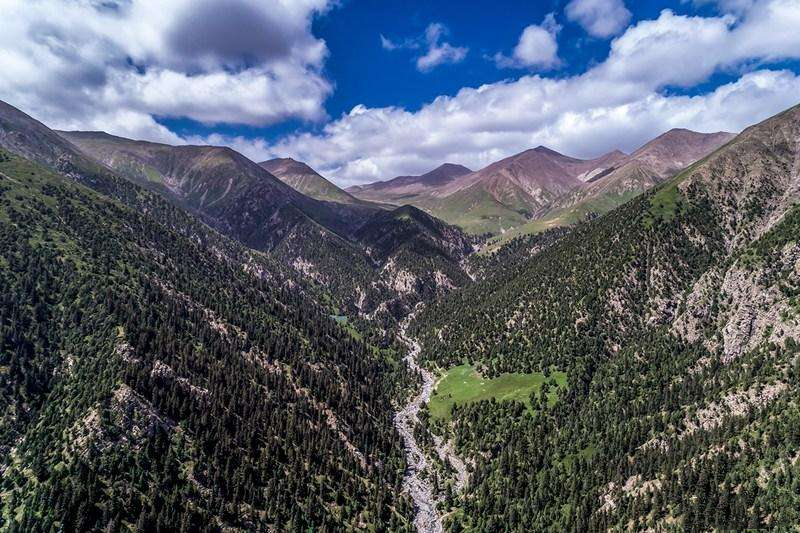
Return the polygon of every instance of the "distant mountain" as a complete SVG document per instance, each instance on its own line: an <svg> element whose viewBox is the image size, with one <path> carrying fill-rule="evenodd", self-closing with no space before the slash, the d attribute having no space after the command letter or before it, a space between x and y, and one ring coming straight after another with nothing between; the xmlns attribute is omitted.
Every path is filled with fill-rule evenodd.
<svg viewBox="0 0 800 533"><path fill-rule="evenodd" d="M282 181L305 195L318 200L348 204L365 205L375 207L375 204L358 199L325 178L305 163L289 158L278 158L262 162L258 164Z"/></svg>
<svg viewBox="0 0 800 533"><path fill-rule="evenodd" d="M662 179L670 177L690 164L702 158L736 137L734 133L723 132L709 133L700 133L685 129L672 129L647 143L632 154L630 159L638 162Z"/></svg>
<svg viewBox="0 0 800 533"><path fill-rule="evenodd" d="M705 134L683 129L673 129L652 140L627 157L617 159L613 165L601 173L595 173L582 185L574 188L554 200L529 222L512 230L503 236L502 241L506 242L517 235L542 231L549 228L574 224L592 214L603 214L662 182L682 169L709 154L734 138L735 134L724 132Z"/></svg>
<svg viewBox="0 0 800 533"><path fill-rule="evenodd" d="M345 236L361 224L371 211L363 206L350 206L316 200L295 190L258 165L230 148L206 146L177 146L141 141L135 141L99 132L59 132L62 136L90 156L98 160L134 182L164 194L180 205L200 215L212 226L254 248L269 249L277 245L297 224L310 225L318 224L338 235Z"/></svg>
<svg viewBox="0 0 800 533"><path fill-rule="evenodd" d="M437 188L445 185L459 177L473 172L465 166L449 163L445 163L433 170L424 174L415 176L401 176L385 181L351 187L345 190L361 198L400 205L412 202L415 198L421 198L432 194Z"/></svg>
<svg viewBox="0 0 800 533"><path fill-rule="evenodd" d="M396 178L392 180L348 188L349 192L358 198L414 205L441 219L461 227L471 233L504 234L503 242L517 235L540 231L552 227L573 224L591 213L604 213L646 190L722 145L734 136L729 133L704 134L682 129L674 129L654 139L629 156L618 150L587 160L569 157L543 146L528 150L493 163L478 171L470 172L464 167L457 167L444 174L445 165L427 175ZM435 174L444 175L436 179L427 176Z"/></svg>
<svg viewBox="0 0 800 533"><path fill-rule="evenodd" d="M393 210L377 209L351 236L349 240L332 238L323 231L297 231L289 234L271 253L333 295L342 303L341 314L366 317L388 329L394 325L394 320L403 317L419 302L443 295L470 282L465 259L473 250L472 240L458 228L447 224L414 207L404 206Z"/></svg>
<svg viewBox="0 0 800 533"><path fill-rule="evenodd" d="M479 183L499 201L508 200L507 192L510 188L517 189L519 196L529 197L525 207L545 204L548 198L575 187L595 172L609 167L626 157L622 152L616 151L591 160L585 160L569 157L543 146L539 146L493 163L486 167L448 184L442 189L441 195L448 195ZM513 206L513 202L503 202Z"/></svg>
<svg viewBox="0 0 800 533"><path fill-rule="evenodd" d="M446 164L425 175L400 177L387 181L349 188L348 191L359 198L415 205L434 215L473 233L497 233L523 224L554 199L623 161L627 156L618 150L592 160L584 160L568 157L541 146L493 163L475 173L463 166Z"/></svg>
<svg viewBox="0 0 800 533"><path fill-rule="evenodd" d="M512 402L478 401L453 409L447 430L456 436L458 453L480 473L472 479L464 508L448 526L456 531L479 530L491 523L506 529L583 531L634 530L785 530L800 522L800 497L797 491L800 405L800 122L800 105L748 129L705 157L611 212L575 227L522 238L486 260L478 281L424 308L408 333L419 338L431 368L461 368L468 362L480 371L482 380L521 373L562 371L568 376L565 390L529 409ZM671 132L632 155L648 175L664 176L700 152L674 157L699 140L684 132ZM729 137L722 133L699 149L711 150Z"/></svg>
<svg viewBox="0 0 800 533"><path fill-rule="evenodd" d="M476 233L490 232L495 233L523 223L559 196L581 185L587 177L611 167L626 156L620 152L613 152L592 160L583 160L566 156L545 147L541 146L496 162L480 170L458 178L446 184L435 193L435 198L422 204L433 214Z"/></svg>

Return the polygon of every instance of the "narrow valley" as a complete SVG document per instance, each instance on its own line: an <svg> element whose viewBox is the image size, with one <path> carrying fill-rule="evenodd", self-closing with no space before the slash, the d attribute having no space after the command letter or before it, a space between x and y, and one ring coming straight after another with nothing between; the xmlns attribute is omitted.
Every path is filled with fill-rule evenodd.
<svg viewBox="0 0 800 533"><path fill-rule="evenodd" d="M800 0L564 0L559 2L295 0L0 0L0 477L0 533L467 533L800 531L800 95Z"/></svg>
<svg viewBox="0 0 800 533"><path fill-rule="evenodd" d="M442 518L438 507L443 498L443 494L436 492L430 478L434 475L434 467L416 436L415 431L420 424L419 412L427 406L436 383L436 376L417 362L421 351L421 345L413 338L408 336L407 330L410 323L417 312L411 314L401 323L397 337L409 348L403 360L411 372L419 375L421 379L420 387L407 403L395 414L394 423L403 440L407 466L403 482L404 489L408 492L414 503L415 516L414 521L417 531L427 533L439 533L443 531ZM449 463L455 471L456 491L460 493L467 486L468 474L465 464L454 452L452 443L437 435L432 435L437 456L443 463Z"/></svg>

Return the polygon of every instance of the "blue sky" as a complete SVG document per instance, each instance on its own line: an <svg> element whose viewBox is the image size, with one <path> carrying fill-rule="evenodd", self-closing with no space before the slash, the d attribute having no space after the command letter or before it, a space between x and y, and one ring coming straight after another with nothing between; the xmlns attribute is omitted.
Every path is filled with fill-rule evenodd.
<svg viewBox="0 0 800 533"><path fill-rule="evenodd" d="M304 160L343 186L425 171L447 160L475 168L541 143L570 155L588 158L616 148L630 151L671 127L686 127L702 131L738 131L800 100L800 0L596 0L494 1L246 0L31 0L0 0L0 70L0 97L54 127L66 129L98 129L129 137L172 143L228 144L256 160L285 155Z"/></svg>
<svg viewBox="0 0 800 533"><path fill-rule="evenodd" d="M313 31L327 42L332 54L326 65L326 71L337 84L337 89L327 103L328 112L335 117L360 103L372 107L396 105L414 109L442 94L453 94L463 87L495 82L521 73L512 69L499 69L485 58L501 50L511 50L525 26L542 21L548 13L556 13L563 27L559 35L560 51L564 61L563 68L546 71L550 76L562 76L583 72L590 63L602 61L607 56L610 40L590 37L578 24L567 21L561 14L567 1L471 0L456 8L454 2L440 0L425 2L348 0L340 7L315 20ZM414 50L388 54L380 45L379 34L396 40L421 34L431 22L442 22L450 31L449 40L458 45L468 46L470 50L465 60L457 64L443 65L429 72L420 72L414 68ZM693 5L679 2L629 1L628 6L634 21L639 18L655 18L662 9L669 7L677 12L697 12Z"/></svg>
<svg viewBox="0 0 800 533"><path fill-rule="evenodd" d="M453 1L437 0L418 2L391 0L384 1L342 0L337 7L313 18L313 34L324 40L331 53L322 71L335 85L335 89L325 102L325 109L330 117L338 117L360 104L370 107L400 106L412 111L441 95L455 94L460 88L495 82L529 72L499 67L487 58L502 50L511 50L525 27L534 22L541 22L548 13L557 13L563 27L558 37L563 64L560 68L543 70L547 76L561 77L583 72L588 65L602 61L608 55L610 40L590 36L577 23L568 21L562 14L568 1L471 0L455 9ZM381 46L380 35L399 41L423 34L428 25L436 22L444 24L450 34L447 40L470 48L466 58L457 64L444 64L430 71L421 72L415 68L416 49L390 53ZM293 120L265 127L243 127L239 125L203 125L194 121L160 118L161 122L186 135L220 133L260 137L273 140L290 131L319 129L320 124ZM654 18L664 9L671 9L677 13L714 15L716 10L713 4L697 5L688 2L647 0L632 2L627 2L632 22ZM727 76L719 76L711 85L721 84Z"/></svg>

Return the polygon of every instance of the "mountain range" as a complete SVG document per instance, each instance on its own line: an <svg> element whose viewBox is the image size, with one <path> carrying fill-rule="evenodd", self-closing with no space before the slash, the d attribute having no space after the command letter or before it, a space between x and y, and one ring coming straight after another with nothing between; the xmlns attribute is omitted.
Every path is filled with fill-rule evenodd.
<svg viewBox="0 0 800 533"><path fill-rule="evenodd" d="M343 190L302 162L283 158L257 164L228 147L176 146L121 138L101 132L57 132L7 103L0 106L0 531L292 531L307 530L426 531L791 530L800 517L800 105L736 134L670 130L628 155L618 151L585 161L539 146L476 170L447 163L428 173Z"/></svg>
<svg viewBox="0 0 800 533"><path fill-rule="evenodd" d="M83 153L138 184L163 195L178 205L196 214L217 230L254 249L268 251L328 291L343 311L370 314L377 312L390 318L416 302L416 297L463 284L466 276L459 265L472 246L467 237L417 209L401 209L356 199L329 182L306 165L289 159L274 160L256 164L229 148L193 146L174 146L126 139L96 132L59 132L60 136L71 143ZM427 239L426 246L409 249L395 239L398 234L411 239ZM439 268L422 272L416 265L436 262ZM400 274L408 283L398 284L392 278ZM395 214L384 215L385 209L396 210ZM376 233L385 232L387 239L381 239ZM380 220L376 228L366 230ZM422 255L414 258L417 249Z"/></svg>
<svg viewBox="0 0 800 533"><path fill-rule="evenodd" d="M380 202L413 204L446 221L459 226L471 233L503 234L514 228L511 236L561 225L572 225L590 213L605 213L670 176L687 165L703 157L732 138L734 134L724 133L704 134L676 129L663 134L629 155L617 150L594 159L586 160L569 157L542 146L503 159L473 173L458 165L445 165L423 176L395 178L387 181L349 188L348 192L358 197Z"/></svg>

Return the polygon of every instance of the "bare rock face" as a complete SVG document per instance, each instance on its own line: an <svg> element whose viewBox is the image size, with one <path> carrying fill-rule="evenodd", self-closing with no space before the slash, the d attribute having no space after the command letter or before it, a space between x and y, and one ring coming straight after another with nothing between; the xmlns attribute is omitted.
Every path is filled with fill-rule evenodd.
<svg viewBox="0 0 800 533"><path fill-rule="evenodd" d="M701 167L679 186L686 195L694 194L709 202L723 229L721 237L731 260L713 265L699 278L683 300L683 311L673 323L673 332L690 342L702 341L711 351L719 351L723 363L728 363L765 343L782 346L786 339L800 339L800 318L790 296L790 288L800 285L800 245L795 237L774 242L770 232L793 234L796 214L792 209L800 197L800 178L797 171L800 158L800 109L794 108L774 119L748 129L723 152Z"/></svg>
<svg viewBox="0 0 800 533"><path fill-rule="evenodd" d="M788 299L779 289L766 283L764 271L752 272L734 268L728 272L722 285L722 294L729 302L729 310L723 314L722 342L723 362L727 363L753 349L762 342L766 341L781 345L786 337L800 338L800 319L788 304ZM796 281L800 272L800 263L795 261L791 268L792 276ZM799 248L795 245L792 250L796 255Z"/></svg>
<svg viewBox="0 0 800 533"><path fill-rule="evenodd" d="M146 445L148 440L158 431L171 431L175 426L174 422L161 415L148 401L126 385L120 384L113 392L105 417L101 406L96 406L88 410L86 414L68 430L70 438L64 451L65 455L79 454L85 457L101 453L111 447L124 447L131 450L137 450Z"/></svg>

